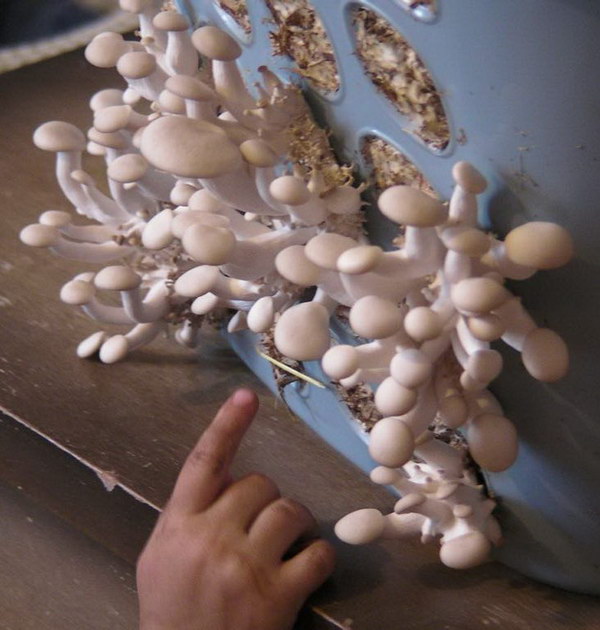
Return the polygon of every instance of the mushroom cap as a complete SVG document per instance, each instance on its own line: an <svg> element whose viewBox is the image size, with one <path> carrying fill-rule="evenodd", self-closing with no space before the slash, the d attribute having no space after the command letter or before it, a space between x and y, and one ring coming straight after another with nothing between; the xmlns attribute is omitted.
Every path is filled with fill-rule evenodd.
<svg viewBox="0 0 600 630"><path fill-rule="evenodd" d="M150 0L119 0L119 5L122 10L133 13L140 13L144 11L148 4Z"/></svg>
<svg viewBox="0 0 600 630"><path fill-rule="evenodd" d="M49 121L39 126L35 131L33 137L34 144L39 148L46 151L57 152L84 151L86 145L86 139L84 134L75 126L70 123L59 121Z"/></svg>
<svg viewBox="0 0 600 630"><path fill-rule="evenodd" d="M414 437L411 430L408 425L399 418L395 417L385 417L377 422L374 426L369 436L369 452L375 461L389 468L397 468L403 466L411 457L415 448Z"/></svg>
<svg viewBox="0 0 600 630"><path fill-rule="evenodd" d="M117 70L124 78L133 80L146 78L156 70L157 64L155 57L149 53L141 51L132 51L124 54L120 57L116 65Z"/></svg>
<svg viewBox="0 0 600 630"><path fill-rule="evenodd" d="M395 303L390 300L378 296L371 295L360 298L356 301L350 310L349 317L349 321L352 328L359 336L372 339L380 339L392 336L399 331L402 325L402 313Z"/></svg>
<svg viewBox="0 0 600 630"><path fill-rule="evenodd" d="M431 227L442 224L447 219L447 210L441 202L413 187L402 185L396 185L387 189L379 196L378 205L381 212L387 217L398 224L416 227Z"/></svg>
<svg viewBox="0 0 600 630"><path fill-rule="evenodd" d="M170 191L170 202L177 206L187 206L190 198L197 190L194 186L178 180Z"/></svg>
<svg viewBox="0 0 600 630"><path fill-rule="evenodd" d="M100 348L99 357L102 362L106 364L113 364L125 358L129 350L129 342L125 336L119 334L111 337L104 342Z"/></svg>
<svg viewBox="0 0 600 630"><path fill-rule="evenodd" d="M128 51L128 47L123 38L119 33L109 32L103 32L95 36L86 47L84 53L86 60L94 66L101 68L111 68L116 65L120 57Z"/></svg>
<svg viewBox="0 0 600 630"><path fill-rule="evenodd" d="M266 168L275 166L278 163L279 159L277 155L271 148L267 142L258 138L245 140L239 147L243 157L248 163L255 167L262 168Z"/></svg>
<svg viewBox="0 0 600 630"><path fill-rule="evenodd" d="M218 227L229 228L229 221L227 218L217 214L212 214L196 210L188 210L178 213L174 218L170 227L171 231L175 237L181 239L189 227L196 224L208 225L214 227Z"/></svg>
<svg viewBox="0 0 600 630"><path fill-rule="evenodd" d="M136 153L128 153L120 156L116 158L108 165L107 172L108 177L113 180L122 183L132 183L141 179L147 171L149 166L147 160L142 156Z"/></svg>
<svg viewBox="0 0 600 630"><path fill-rule="evenodd" d="M485 535L478 531L473 531L452 539L443 543L440 549L440 558L443 564L454 569L467 569L472 568L481 564L487 560L491 551L491 544Z"/></svg>
<svg viewBox="0 0 600 630"><path fill-rule="evenodd" d="M205 189L200 189L192 194L188 201L189 210L200 211L207 213L219 213L228 206Z"/></svg>
<svg viewBox="0 0 600 630"><path fill-rule="evenodd" d="M404 319L404 328L407 334L414 340L419 343L439 336L443 329L443 322L440 316L437 312L426 306L419 306L411 309L406 315Z"/></svg>
<svg viewBox="0 0 600 630"><path fill-rule="evenodd" d="M378 466L371 470L369 475L370 479L375 483L379 485L390 485L398 480L399 474L397 470L393 468L389 468L385 466Z"/></svg>
<svg viewBox="0 0 600 630"><path fill-rule="evenodd" d="M359 356L355 347L349 345L341 344L331 347L324 355L322 361L322 367L324 372L332 379L336 381L346 378L354 374L359 367Z"/></svg>
<svg viewBox="0 0 600 630"><path fill-rule="evenodd" d="M373 270L378 264L382 260L384 252L380 247L372 245L358 245L342 252L337 260L337 270L341 273L352 275L359 275Z"/></svg>
<svg viewBox="0 0 600 630"><path fill-rule="evenodd" d="M400 416L406 414L415 406L418 396L416 391L405 387L397 383L392 377L387 377L379 386L375 394L375 404L377 409L385 416ZM379 463L385 464L384 461Z"/></svg>
<svg viewBox="0 0 600 630"><path fill-rule="evenodd" d="M191 39L193 45L200 54L213 60L226 61L233 61L239 57L242 51L239 45L231 36L222 30L213 26L207 25L199 28L193 32Z"/></svg>
<svg viewBox="0 0 600 630"><path fill-rule="evenodd" d="M537 328L530 332L525 339L521 357L524 365L530 375L542 382L554 382L562 378L567 373L569 366L569 353L567 345L557 333L547 328Z"/></svg>
<svg viewBox="0 0 600 630"><path fill-rule="evenodd" d="M123 149L127 147L127 143L125 138L120 132L110 133L103 133L92 127L88 131L88 136L89 140L100 146L117 149Z"/></svg>
<svg viewBox="0 0 600 630"><path fill-rule="evenodd" d="M468 407L464 397L457 395L452 395L444 398L438 402L438 413L444 424L450 428L455 429L465 423L468 418Z"/></svg>
<svg viewBox="0 0 600 630"><path fill-rule="evenodd" d="M174 283L174 292L184 297L191 297L196 298L210 292L216 283L220 275L218 267L206 265L202 265L193 268L182 274Z"/></svg>
<svg viewBox="0 0 600 630"><path fill-rule="evenodd" d="M520 226L510 231L504 241L505 249L507 257L516 264L537 269L553 269L564 265L572 258L574 251L574 246L572 238L567 230L556 223L539 221L533 221Z"/></svg>
<svg viewBox="0 0 600 630"><path fill-rule="evenodd" d="M356 247L357 242L352 238L331 232L324 232L312 238L307 242L305 249L305 254L308 259L316 265L324 269L335 271L337 270L337 262L342 253L349 249Z"/></svg>
<svg viewBox="0 0 600 630"><path fill-rule="evenodd" d="M95 288L92 283L79 280L71 280L62 286L60 293L60 300L67 304L80 306L88 303L95 296Z"/></svg>
<svg viewBox="0 0 600 630"><path fill-rule="evenodd" d="M165 88L171 93L183 99L189 99L202 102L218 102L220 99L216 92L206 84L198 78L187 75L175 75L168 78L165 84Z"/></svg>
<svg viewBox="0 0 600 630"><path fill-rule="evenodd" d="M56 227L50 225L32 224L23 228L19 235L20 241L29 246L36 247L50 247L56 244L60 237L60 233Z"/></svg>
<svg viewBox="0 0 600 630"><path fill-rule="evenodd" d="M232 231L224 227L212 226L199 223L195 223L189 227L185 231L182 238L182 244L185 251L189 255L195 260L205 265L223 265L229 261L236 245L236 238Z"/></svg>
<svg viewBox="0 0 600 630"><path fill-rule="evenodd" d="M359 510L346 515L335 524L334 529L336 536L345 543L355 545L366 544L372 542L381 536L385 527L386 520L382 513L373 508L368 508Z"/></svg>
<svg viewBox="0 0 600 630"><path fill-rule="evenodd" d="M311 193L303 179L292 175L284 175L274 179L269 186L269 191L272 197L277 201L281 203L293 206L301 205L305 203L310 199Z"/></svg>
<svg viewBox="0 0 600 630"><path fill-rule="evenodd" d="M288 281L303 287L313 286L317 284L321 273L320 267L318 267L306 257L305 251L305 247L301 245L294 245L286 248L277 254L275 261L275 266L278 272Z"/></svg>
<svg viewBox="0 0 600 630"><path fill-rule="evenodd" d="M328 349L330 344L329 324L329 313L323 305L315 302L307 302L295 305L283 312L276 324L274 338L277 349L285 356L298 361L307 361L320 359Z"/></svg>
<svg viewBox="0 0 600 630"><path fill-rule="evenodd" d="M117 105L121 105L124 103L123 98L123 90L112 88L109 88L100 90L92 96L89 103L90 109L94 112L98 111L106 107Z"/></svg>
<svg viewBox="0 0 600 630"><path fill-rule="evenodd" d="M171 229L173 218L173 210L166 208L158 213L148 221L143 230L141 238L143 246L152 250L158 250L168 246L173 241L174 235Z"/></svg>
<svg viewBox="0 0 600 630"><path fill-rule="evenodd" d="M220 298L214 294L209 292L195 299L192 304L190 308L193 313L199 315L205 315L212 311L220 306Z"/></svg>
<svg viewBox="0 0 600 630"><path fill-rule="evenodd" d="M92 187L96 186L95 181L91 175L85 171L81 169L76 169L69 174L72 180L87 187Z"/></svg>
<svg viewBox="0 0 600 630"><path fill-rule="evenodd" d="M166 89L164 89L159 93L157 104L157 110L164 113L183 115L186 114L185 100Z"/></svg>
<svg viewBox="0 0 600 630"><path fill-rule="evenodd" d="M273 298L270 296L264 296L255 302L248 312L247 321L248 328L253 332L258 333L263 333L268 331L273 324L275 316L275 308Z"/></svg>
<svg viewBox="0 0 600 630"><path fill-rule="evenodd" d="M76 353L79 358L87 358L95 354L99 350L102 345L108 338L107 332L102 331L98 331L93 333L88 337L81 341L77 347Z"/></svg>
<svg viewBox="0 0 600 630"><path fill-rule="evenodd" d="M141 285L142 278L129 267L122 265L116 265L103 268L97 273L94 279L94 284L98 289L120 291L127 291L135 289Z"/></svg>
<svg viewBox="0 0 600 630"><path fill-rule="evenodd" d="M179 12L172 10L164 10L166 11L161 11L154 16L152 23L156 29L166 31L186 31L189 27L189 21Z"/></svg>
<svg viewBox="0 0 600 630"><path fill-rule="evenodd" d="M472 165L468 162L464 161L460 161L455 163L452 169L452 176L457 185L467 192L474 194L479 194L485 191L487 187L487 181L479 171Z"/></svg>
<svg viewBox="0 0 600 630"><path fill-rule="evenodd" d="M451 297L454 304L458 310L473 313L488 313L501 305L511 297L510 292L502 285L491 278L479 277L465 278L452 287L451 292Z"/></svg>
<svg viewBox="0 0 600 630"><path fill-rule="evenodd" d="M359 190L351 186L338 186L323 196L328 212L340 215L356 214L360 211L363 202Z"/></svg>
<svg viewBox="0 0 600 630"><path fill-rule="evenodd" d="M181 177L200 178L211 178L235 171L242 165L241 154L237 146L230 141L225 133L219 127L202 121L179 116L165 116L152 121L145 129L141 139L140 151L150 164L159 169Z"/></svg>
<svg viewBox="0 0 600 630"><path fill-rule="evenodd" d="M498 351L490 349L482 349L474 352L469 356L466 367L466 371L473 379L482 383L488 383L498 377L502 369L503 363L502 355Z"/></svg>
<svg viewBox="0 0 600 630"><path fill-rule="evenodd" d="M397 383L407 388L412 389L418 387L427 381L431 377L433 370L433 365L429 356L425 353L416 349L404 349L395 355L390 363L390 375Z"/></svg>
<svg viewBox="0 0 600 630"><path fill-rule="evenodd" d="M96 112L94 116L94 127L99 131L103 133L112 133L120 130L126 127L129 123L131 117L132 109L129 105L120 104L106 107Z"/></svg>
<svg viewBox="0 0 600 630"><path fill-rule="evenodd" d="M466 436L471 456L482 468L491 472L500 472L510 467L514 462L518 453L518 441L516 429L510 420L497 414L486 413L480 415L468 422Z"/></svg>
<svg viewBox="0 0 600 630"><path fill-rule="evenodd" d="M49 210L42 213L39 217L39 223L44 225L53 226L59 228L67 225L71 223L72 218L70 213L62 211L53 210Z"/></svg>
<svg viewBox="0 0 600 630"><path fill-rule="evenodd" d="M506 327L502 319L493 313L470 317L467 320L467 325L472 335L479 340L488 342L496 340L500 338L504 334Z"/></svg>
<svg viewBox="0 0 600 630"><path fill-rule="evenodd" d="M463 254L470 257L478 258L484 255L490 249L491 243L491 236L476 228L463 226L456 226L445 228L441 234L441 239L446 247L450 250Z"/></svg>

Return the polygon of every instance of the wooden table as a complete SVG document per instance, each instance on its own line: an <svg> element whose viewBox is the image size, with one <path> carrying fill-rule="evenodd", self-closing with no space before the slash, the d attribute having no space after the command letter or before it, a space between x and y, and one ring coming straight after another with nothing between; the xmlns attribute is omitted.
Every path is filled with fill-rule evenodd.
<svg viewBox="0 0 600 630"><path fill-rule="evenodd" d="M132 495L153 506L162 506L185 456L228 392L241 384L257 388L261 399L261 412L238 455L236 473L257 469L275 478L283 492L307 504L317 516L327 537L332 538L332 525L342 514L369 505L390 511L392 499L317 438L263 387L216 334L206 336L198 359L195 353L164 339L134 353L124 362L110 366L75 358L76 343L95 329L86 317L58 301L59 286L85 267L19 244L18 231L46 209L69 209L54 180L53 157L34 148L30 139L35 126L48 119L65 119L86 130L92 118L86 104L92 93L101 88L122 86L114 71L89 68L79 51L0 77L0 140L2 220L0 259L0 409L101 474L108 485L116 483ZM468 572L454 572L438 563L435 546L390 541L357 548L336 543L340 559L334 577L312 602L326 626L359 630L439 630L600 628L600 600L539 585L494 562Z"/></svg>

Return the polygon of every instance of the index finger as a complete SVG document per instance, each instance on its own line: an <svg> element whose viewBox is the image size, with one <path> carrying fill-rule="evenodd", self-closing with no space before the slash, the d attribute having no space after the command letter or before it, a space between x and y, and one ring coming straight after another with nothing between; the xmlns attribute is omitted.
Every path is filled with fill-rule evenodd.
<svg viewBox="0 0 600 630"><path fill-rule="evenodd" d="M258 408L258 398L251 389L239 389L223 404L214 419L204 432L196 445L187 458L179 475L169 502L169 510L193 513L206 509L221 493L229 477L229 469L234 456L245 433L252 421Z"/></svg>

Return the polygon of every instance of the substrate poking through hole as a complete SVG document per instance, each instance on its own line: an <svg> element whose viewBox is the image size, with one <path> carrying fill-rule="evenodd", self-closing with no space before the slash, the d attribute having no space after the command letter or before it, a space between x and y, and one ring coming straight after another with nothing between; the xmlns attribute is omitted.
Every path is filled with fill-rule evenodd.
<svg viewBox="0 0 600 630"><path fill-rule="evenodd" d="M402 153L392 145L381 138L374 136L368 136L363 139L361 147L361 153L365 161L371 170L371 179L377 194L394 185L410 185L434 197L438 196L432 186L421 171Z"/></svg>
<svg viewBox="0 0 600 630"><path fill-rule="evenodd" d="M360 6L354 11L353 20L356 35L357 53L370 80L391 102L401 113L409 118L411 125L407 130L417 136L429 147L436 150L442 150L448 145L450 134L447 118L438 92L428 71L416 52L392 25L375 12Z"/></svg>
<svg viewBox="0 0 600 630"><path fill-rule="evenodd" d="M248 12L246 0L219 0L219 5L222 10L232 17L241 29L248 35L250 34L252 30Z"/></svg>
<svg viewBox="0 0 600 630"><path fill-rule="evenodd" d="M271 41L275 55L287 55L295 61L298 73L310 81L316 89L326 93L339 91L340 83L333 47L327 35L322 22L315 10L307 0L265 0L277 26L277 30L270 33Z"/></svg>

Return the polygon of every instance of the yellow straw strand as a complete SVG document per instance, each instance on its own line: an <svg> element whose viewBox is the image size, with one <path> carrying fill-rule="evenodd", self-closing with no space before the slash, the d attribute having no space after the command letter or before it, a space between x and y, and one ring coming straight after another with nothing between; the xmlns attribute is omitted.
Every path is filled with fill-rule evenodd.
<svg viewBox="0 0 600 630"><path fill-rule="evenodd" d="M256 351L260 356L281 369L307 382L320 388L326 389L326 385L318 380L304 374L269 356L256 348Z"/></svg>

